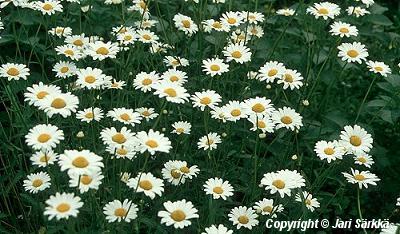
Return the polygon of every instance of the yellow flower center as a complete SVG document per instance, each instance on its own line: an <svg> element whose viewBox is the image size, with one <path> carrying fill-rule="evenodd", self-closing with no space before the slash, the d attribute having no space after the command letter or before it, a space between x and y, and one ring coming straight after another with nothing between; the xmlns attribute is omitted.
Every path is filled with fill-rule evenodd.
<svg viewBox="0 0 400 234"><path fill-rule="evenodd" d="M96 80L96 78L94 76L90 75L85 77L85 82L89 83L90 84L94 83Z"/></svg>
<svg viewBox="0 0 400 234"><path fill-rule="evenodd" d="M211 25L215 28L222 28L222 24L219 22L217 21L215 22Z"/></svg>
<svg viewBox="0 0 400 234"><path fill-rule="evenodd" d="M83 46L83 41L80 39L78 39L73 42L74 45L79 47Z"/></svg>
<svg viewBox="0 0 400 234"><path fill-rule="evenodd" d="M52 107L56 109L61 109L65 107L66 106L66 102L61 98L56 98L52 101L51 106Z"/></svg>
<svg viewBox="0 0 400 234"><path fill-rule="evenodd" d="M120 133L116 133L113 137L112 135L112 140L117 143L121 144L125 143L127 139L126 139L124 135Z"/></svg>
<svg viewBox="0 0 400 234"><path fill-rule="evenodd" d="M311 200L309 199L305 199L305 204L307 205L311 205Z"/></svg>
<svg viewBox="0 0 400 234"><path fill-rule="evenodd" d="M234 18L228 18L227 22L230 24L234 24L238 21Z"/></svg>
<svg viewBox="0 0 400 234"><path fill-rule="evenodd" d="M339 31L342 33L346 33L344 34L349 33L349 29L344 27L342 29L341 27Z"/></svg>
<svg viewBox="0 0 400 234"><path fill-rule="evenodd" d="M231 115L235 117L240 116L241 115L241 111L238 109L234 109L231 111Z"/></svg>
<svg viewBox="0 0 400 234"><path fill-rule="evenodd" d="M281 118L281 122L285 124L291 124L293 121L291 117L289 116L284 116Z"/></svg>
<svg viewBox="0 0 400 234"><path fill-rule="evenodd" d="M354 175L354 179L358 181L362 181L365 180L365 176L364 176L360 174L356 174L358 175Z"/></svg>
<svg viewBox="0 0 400 234"><path fill-rule="evenodd" d="M253 105L252 110L253 111L257 113L260 113L264 111L265 109L265 107L260 103L256 103L258 104Z"/></svg>
<svg viewBox="0 0 400 234"><path fill-rule="evenodd" d="M271 77L277 75L278 71L279 70L272 68L274 69L269 70L268 72L268 76Z"/></svg>
<svg viewBox="0 0 400 234"><path fill-rule="evenodd" d="M379 66L378 66L374 68L376 71L381 72L383 71L383 68Z"/></svg>
<svg viewBox="0 0 400 234"><path fill-rule="evenodd" d="M327 155L331 155L334 154L334 149L329 147L324 149L324 153Z"/></svg>
<svg viewBox="0 0 400 234"><path fill-rule="evenodd" d="M184 128L177 128L175 131L178 133L183 133L184 132Z"/></svg>
<svg viewBox="0 0 400 234"><path fill-rule="evenodd" d="M152 80L150 78L146 78L142 80L142 85L148 86L148 85L152 84Z"/></svg>
<svg viewBox="0 0 400 234"><path fill-rule="evenodd" d="M179 170L175 169L172 169L174 170L170 170L172 171L170 172L172 177L175 179L181 178L180 177L181 174Z"/></svg>
<svg viewBox="0 0 400 234"><path fill-rule="evenodd" d="M191 24L189 20L182 20L182 23L183 27L188 28L190 28Z"/></svg>
<svg viewBox="0 0 400 234"><path fill-rule="evenodd" d="M283 180L277 179L278 180L274 180L272 184L274 186L279 189L281 189L285 188L285 182Z"/></svg>
<svg viewBox="0 0 400 234"><path fill-rule="evenodd" d="M39 99L42 99L49 94L48 92L44 91L39 91L41 92L37 93L36 97Z"/></svg>
<svg viewBox="0 0 400 234"><path fill-rule="evenodd" d="M143 1L142 0L139 4L142 9L146 9L147 6L145 2Z"/></svg>
<svg viewBox="0 0 400 234"><path fill-rule="evenodd" d="M44 182L40 179L36 179L32 182L32 186L36 188L41 186L43 183Z"/></svg>
<svg viewBox="0 0 400 234"><path fill-rule="evenodd" d="M68 49L64 51L64 54L71 56L74 56L74 51L70 49Z"/></svg>
<svg viewBox="0 0 400 234"><path fill-rule="evenodd" d="M204 97L200 99L200 103L204 105L209 105L210 104L212 100L208 97Z"/></svg>
<svg viewBox="0 0 400 234"><path fill-rule="evenodd" d="M45 143L51 139L51 136L50 135L46 133L43 133L39 135L37 139L40 143Z"/></svg>
<svg viewBox="0 0 400 234"><path fill-rule="evenodd" d="M222 187L218 186L213 188L213 192L217 194L222 194L224 191Z"/></svg>
<svg viewBox="0 0 400 234"><path fill-rule="evenodd" d="M141 37L146 40L151 40L151 36L147 34L145 34Z"/></svg>
<svg viewBox="0 0 400 234"><path fill-rule="evenodd" d="M354 58L358 56L360 54L355 50L349 50L347 53L348 56L352 58Z"/></svg>
<svg viewBox="0 0 400 234"><path fill-rule="evenodd" d="M150 112L148 111L144 111L143 110L142 115L147 117L150 116Z"/></svg>
<svg viewBox="0 0 400 234"><path fill-rule="evenodd" d="M271 206L265 206L263 209L264 212L271 213L273 209L273 207Z"/></svg>
<svg viewBox="0 0 400 234"><path fill-rule="evenodd" d="M171 76L170 79L170 81L175 82L179 81L179 78L176 76Z"/></svg>
<svg viewBox="0 0 400 234"><path fill-rule="evenodd" d="M293 80L293 76L289 74L285 74L284 77L284 81L291 83L292 83L294 79Z"/></svg>
<svg viewBox="0 0 400 234"><path fill-rule="evenodd" d="M325 15L329 14L329 13L328 9L324 8L320 8L318 11L319 14Z"/></svg>
<svg viewBox="0 0 400 234"><path fill-rule="evenodd" d="M71 207L68 203L62 203L60 204L56 207L56 210L61 213L63 213L69 211Z"/></svg>
<svg viewBox="0 0 400 234"><path fill-rule="evenodd" d="M106 55L110 52L109 51L108 49L104 47L101 47L97 49L96 52L97 54Z"/></svg>
<svg viewBox="0 0 400 234"><path fill-rule="evenodd" d="M139 183L139 187L143 189L144 190L151 190L153 187L152 183L148 180L141 180Z"/></svg>
<svg viewBox="0 0 400 234"><path fill-rule="evenodd" d="M45 155L43 155L39 160L41 161L39 162L45 163L49 161L50 159L50 157Z"/></svg>
<svg viewBox="0 0 400 234"><path fill-rule="evenodd" d="M89 165L89 161L84 157L83 156L79 156L77 157L72 161L72 165L78 168L84 168L88 166Z"/></svg>
<svg viewBox="0 0 400 234"><path fill-rule="evenodd" d="M114 215L120 217L125 217L127 214L127 210L123 208L117 208L116 210L115 208Z"/></svg>
<svg viewBox="0 0 400 234"><path fill-rule="evenodd" d="M13 67L11 68L9 68L7 72L8 75L13 76L18 76L20 74L19 70Z"/></svg>
<svg viewBox="0 0 400 234"><path fill-rule="evenodd" d="M266 127L266 125L264 121L260 120L258 120L257 123L258 128L261 128L262 129Z"/></svg>
<svg viewBox="0 0 400 234"><path fill-rule="evenodd" d="M362 163L363 163L363 164L367 162L366 158L361 156L362 157L358 157L357 160Z"/></svg>
<svg viewBox="0 0 400 234"><path fill-rule="evenodd" d="M185 220L186 216L186 215L182 210L178 209L174 211L170 214L170 216L173 220L177 222L181 222L181 221Z"/></svg>
<svg viewBox="0 0 400 234"><path fill-rule="evenodd" d="M67 73L69 70L69 68L67 67L62 67L60 70L61 73Z"/></svg>
<svg viewBox="0 0 400 234"><path fill-rule="evenodd" d="M220 70L220 66L216 64L214 64L210 66L211 71L219 71Z"/></svg>
<svg viewBox="0 0 400 234"><path fill-rule="evenodd" d="M249 218L245 215L240 215L238 219L239 223L243 224L247 224L249 222Z"/></svg>
<svg viewBox="0 0 400 234"><path fill-rule="evenodd" d="M151 139L147 141L146 142L145 144L151 148L155 148L159 146L157 142L155 140L151 140Z"/></svg>
<svg viewBox="0 0 400 234"><path fill-rule="evenodd" d="M130 41L132 38L132 36L130 35L125 35L124 38L125 41Z"/></svg>
<svg viewBox="0 0 400 234"><path fill-rule="evenodd" d="M358 136L353 135L353 136L350 137L350 142L353 146L357 146L356 147L361 145L362 143L362 141L360 137Z"/></svg>
<svg viewBox="0 0 400 234"><path fill-rule="evenodd" d="M235 52L231 53L231 56L235 58L237 58L237 59L242 57L242 53L239 51L233 51Z"/></svg>
<svg viewBox="0 0 400 234"><path fill-rule="evenodd" d="M85 114L85 117L89 119L93 119L94 115L93 112L89 112Z"/></svg>
<svg viewBox="0 0 400 234"><path fill-rule="evenodd" d="M129 152L124 148L120 148L118 149L117 149L116 153L119 155L125 155Z"/></svg>
<svg viewBox="0 0 400 234"><path fill-rule="evenodd" d="M42 7L45 11L49 11L53 9L53 6L51 4L47 3L42 6Z"/></svg>
<svg viewBox="0 0 400 234"><path fill-rule="evenodd" d="M168 95L170 97L176 97L177 96L177 92L172 88L168 88L164 90L164 93Z"/></svg>
<svg viewBox="0 0 400 234"><path fill-rule="evenodd" d="M189 173L190 171L190 169L186 166L184 166L180 168L180 171L183 173Z"/></svg>
<svg viewBox="0 0 400 234"><path fill-rule="evenodd" d="M125 121L130 121L131 119L130 115L126 114L128 113L124 113L120 115L120 118Z"/></svg>
<svg viewBox="0 0 400 234"><path fill-rule="evenodd" d="M93 180L92 177L91 177L87 175L82 175L81 178L81 180L80 180L82 184L87 185L89 185L92 181Z"/></svg>
<svg viewBox="0 0 400 234"><path fill-rule="evenodd" d="M206 143L207 145L211 145L215 142L211 139L208 139Z"/></svg>

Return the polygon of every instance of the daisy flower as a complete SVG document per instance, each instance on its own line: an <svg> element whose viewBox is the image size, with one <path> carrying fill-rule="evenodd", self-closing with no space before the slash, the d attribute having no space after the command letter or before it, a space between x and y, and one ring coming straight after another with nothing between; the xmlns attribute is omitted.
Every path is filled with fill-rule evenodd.
<svg viewBox="0 0 400 234"><path fill-rule="evenodd" d="M51 29L47 32L51 35L54 35L60 38L62 37L66 37L71 35L72 33L72 28L68 27L64 27L58 26L56 27Z"/></svg>
<svg viewBox="0 0 400 234"><path fill-rule="evenodd" d="M253 125L253 127L249 130L254 131L261 130L263 133L268 132L268 133L272 133L274 132L274 128L275 126L271 118L267 115L251 115L251 116L247 118Z"/></svg>
<svg viewBox="0 0 400 234"><path fill-rule="evenodd" d="M240 12L236 12L230 11L229 12L223 13L221 19L220 17L220 21L230 26L231 27L235 26L239 26L242 22L243 21L243 17L241 16Z"/></svg>
<svg viewBox="0 0 400 234"><path fill-rule="evenodd" d="M281 170L276 172L272 172L264 174L263 179L262 177L261 184L262 186L266 186L264 190L270 190L271 195L272 194L276 194L274 193L278 192L282 198L286 195L290 196L292 191L290 190L306 186L305 185L305 180L302 175L297 172L296 170L292 171L285 169L287 170Z"/></svg>
<svg viewBox="0 0 400 234"><path fill-rule="evenodd" d="M258 25L252 25L248 26L247 30L247 34L253 37L261 38L264 34L264 31L262 27ZM250 37L246 37L246 39L248 38Z"/></svg>
<svg viewBox="0 0 400 234"><path fill-rule="evenodd" d="M106 76L104 75L102 70L95 68L88 67L84 69L79 69L76 73L76 74L78 78L76 82L77 84L83 88L92 89L100 89L105 83L105 78Z"/></svg>
<svg viewBox="0 0 400 234"><path fill-rule="evenodd" d="M189 61L186 59L181 57L175 56L165 56L165 59L164 57L163 61L167 66L172 67L175 69L180 66L185 67L189 65Z"/></svg>
<svg viewBox="0 0 400 234"><path fill-rule="evenodd" d="M117 221L118 222L124 221L129 223L132 220L136 219L137 217L138 208L136 204L135 204L131 201L127 199L126 199L122 202L119 200L115 200L108 203L104 206L103 211L103 212L106 217L106 219L109 223Z"/></svg>
<svg viewBox="0 0 400 234"><path fill-rule="evenodd" d="M258 12L241 11L240 13L245 22L249 22L251 24L256 24L264 22L265 18L263 14Z"/></svg>
<svg viewBox="0 0 400 234"><path fill-rule="evenodd" d="M134 30L132 29L130 29L122 33L118 33L117 36L117 40L121 43L126 46L130 45L134 43L137 37L137 36Z"/></svg>
<svg viewBox="0 0 400 234"><path fill-rule="evenodd" d="M359 7L349 6L346 10L346 11L348 14L349 15L355 15L358 19L358 17L363 16L371 13L367 10L361 7Z"/></svg>
<svg viewBox="0 0 400 234"><path fill-rule="evenodd" d="M112 160L114 157L118 159L121 158L126 158L130 160L134 158L136 155L136 145L124 145L122 146L117 146L119 147L113 146L107 146L106 151L110 153L112 155L111 158Z"/></svg>
<svg viewBox="0 0 400 234"><path fill-rule="evenodd" d="M82 33L83 34L77 35L72 35L65 38L64 42L67 44L74 46L79 49L81 49L86 48L89 42L89 38L84 36L86 35Z"/></svg>
<svg viewBox="0 0 400 234"><path fill-rule="evenodd" d="M216 133L210 132L212 133L208 133L207 135L200 138L197 144L198 145L198 149L209 150L217 149L217 144L221 143L221 136Z"/></svg>
<svg viewBox="0 0 400 234"><path fill-rule="evenodd" d="M362 171L354 170L352 167L351 169L351 174L343 172L342 173L348 182L352 184L358 184L359 188L360 189L364 188L362 187L368 188L368 184L377 186L376 182L381 180L374 174L367 171Z"/></svg>
<svg viewBox="0 0 400 234"><path fill-rule="evenodd" d="M252 53L251 53L249 48L247 47L242 43L239 43L235 44L230 44L224 48L223 53L226 58L227 62L234 61L238 63L242 64L251 60L251 57Z"/></svg>
<svg viewBox="0 0 400 234"><path fill-rule="evenodd" d="M169 226L173 225L175 229L182 229L187 226L191 226L191 222L190 219L197 218L199 218L198 211L193 205L190 201L186 201L185 199L173 202L169 201L163 203L165 210L161 211L158 212L158 216L161 217L161 224L166 224L164 225Z"/></svg>
<svg viewBox="0 0 400 234"><path fill-rule="evenodd" d="M87 54L93 58L93 60L99 60L101 61L107 58L116 58L116 54L118 53L119 49L118 44L116 43L109 42L105 43L101 41L95 41L97 42L89 43L88 45Z"/></svg>
<svg viewBox="0 0 400 234"><path fill-rule="evenodd" d="M25 190L31 193L35 194L48 188L51 186L50 179L51 181L50 177L47 172L40 172L36 173L33 173L28 175L26 180L22 181L24 182L23 186Z"/></svg>
<svg viewBox="0 0 400 234"><path fill-rule="evenodd" d="M366 63L369 69L369 71L371 71L375 73L377 73L385 77L387 77L388 74L391 74L391 70L389 66L382 62L374 61L367 61Z"/></svg>
<svg viewBox="0 0 400 234"><path fill-rule="evenodd" d="M72 188L78 187L78 189L80 193L84 193L89 191L89 189L98 190L101 184L104 177L99 170L96 172L85 174L81 174L73 173L69 174L70 179L69 182L69 186Z"/></svg>
<svg viewBox="0 0 400 234"><path fill-rule="evenodd" d="M139 150L142 154L146 151L147 151L152 155L153 155L157 152L161 152L168 153L172 147L171 145L171 141L161 133L159 131L155 131L151 128L148 133L144 131L138 132L135 137L136 141L138 145L138 152Z"/></svg>
<svg viewBox="0 0 400 234"><path fill-rule="evenodd" d="M103 158L93 153L88 150L65 150L59 157L58 163L62 171L68 170L68 174L72 174L85 175L83 174L91 175L92 173L99 172L104 165L102 162Z"/></svg>
<svg viewBox="0 0 400 234"><path fill-rule="evenodd" d="M113 89L122 90L125 85L126 87L126 82L124 81L118 81L114 79L113 78L112 82L105 85L106 88Z"/></svg>
<svg viewBox="0 0 400 234"><path fill-rule="evenodd" d="M159 37L155 34L149 30L145 29L140 29L136 31L137 36L139 41L146 44L150 43L154 43L158 41Z"/></svg>
<svg viewBox="0 0 400 234"><path fill-rule="evenodd" d="M189 95L186 89L178 84L169 82L170 81L168 81L163 80L158 83L157 83L152 86L155 90L154 95L158 95L161 98L166 98L167 102L178 103L184 103L189 100L188 99Z"/></svg>
<svg viewBox="0 0 400 234"><path fill-rule="evenodd" d="M185 121L179 121L174 123L173 122L172 127L175 129L170 133L174 133L178 135L185 134L190 134L191 129L192 125L189 122Z"/></svg>
<svg viewBox="0 0 400 234"><path fill-rule="evenodd" d="M30 69L23 64L7 63L0 66L0 76L8 79L8 81L15 80L21 80L19 79L27 80L27 78L30 74Z"/></svg>
<svg viewBox="0 0 400 234"><path fill-rule="evenodd" d="M348 37L355 36L355 38L358 34L358 31L356 27L344 22L338 21L339 22L334 22L334 23L330 25L331 30L329 32L333 35L342 37Z"/></svg>
<svg viewBox="0 0 400 234"><path fill-rule="evenodd" d="M127 186L131 188L136 192L142 192L147 196L153 199L157 196L155 195L161 196L164 191L164 185L163 180L153 176L151 173L140 173L134 178L132 178L128 180Z"/></svg>
<svg viewBox="0 0 400 234"><path fill-rule="evenodd" d="M374 165L374 161L372 157L372 156L369 155L364 153L361 153L354 155L353 160L354 158L355 164L362 165L368 168L370 168L373 163Z"/></svg>
<svg viewBox="0 0 400 234"><path fill-rule="evenodd" d="M256 98L252 98L245 100L242 104L243 108L244 108L246 113L250 116L254 116L254 115L258 116L262 116L262 115L266 116L270 116L275 109L274 108L272 102L271 104L271 100L264 97L254 97Z"/></svg>
<svg viewBox="0 0 400 234"><path fill-rule="evenodd" d="M267 83L271 83L275 81L275 79L282 77L286 70L285 66L283 64L276 61L270 61L266 63L259 69L258 73L259 71L258 79L259 77L260 81L264 81L264 79Z"/></svg>
<svg viewBox="0 0 400 234"><path fill-rule="evenodd" d="M103 112L100 108L94 107L96 108L90 107L92 108L87 108L81 111L78 111L76 114L76 118L84 122L88 123L92 121L100 121L104 116Z"/></svg>
<svg viewBox="0 0 400 234"><path fill-rule="evenodd" d="M174 160L170 160L164 164L164 168L162 170L162 174L164 179L171 183L171 184L176 186L177 185L186 183L186 179L192 179L193 177L197 177L197 175L200 171L196 165L190 166L189 167L186 161Z"/></svg>
<svg viewBox="0 0 400 234"><path fill-rule="evenodd" d="M39 1L36 1L35 4L35 9L42 12L43 15L51 15L56 13L57 12L61 12L63 11L63 7L61 4L61 2L54 0L47 0L43 2Z"/></svg>
<svg viewBox="0 0 400 234"><path fill-rule="evenodd" d="M224 200L233 195L233 191L234 191L233 187L230 185L229 181L223 181L222 179L215 177L216 178L211 178L207 180L203 186L206 193L207 194L213 195L213 199L217 199L221 198Z"/></svg>
<svg viewBox="0 0 400 234"><path fill-rule="evenodd" d="M304 202L305 206L312 212L316 209L314 208L319 208L320 206L320 204L316 198L313 198L312 194L305 191L302 192L302 196L299 194L297 194L295 200L299 202Z"/></svg>
<svg viewBox="0 0 400 234"><path fill-rule="evenodd" d="M338 55L342 60L347 62L350 63L356 62L360 64L361 64L363 60L364 62L368 56L369 55L367 50L364 45L358 42L355 42L351 43L343 43L337 47L339 51Z"/></svg>
<svg viewBox="0 0 400 234"><path fill-rule="evenodd" d="M336 160L337 159L342 159L342 157L344 153L344 149L339 145L337 141L325 141L321 140L323 141L318 141L315 145L314 150L317 155L321 160L325 160L326 159L328 163L332 163L331 162Z"/></svg>
<svg viewBox="0 0 400 234"><path fill-rule="evenodd" d="M225 111L223 107L219 107L215 106L210 112L211 113L211 117L214 119L220 120L224 123L228 120L225 112L223 111Z"/></svg>
<svg viewBox="0 0 400 234"><path fill-rule="evenodd" d="M114 120L112 121L117 121L127 125L131 125L133 127L137 124L139 124L140 123L142 118L140 114L136 112L132 109L120 108L115 108L109 111L108 110L107 116L112 118Z"/></svg>
<svg viewBox="0 0 400 234"><path fill-rule="evenodd" d="M314 3L313 6L308 7L307 9L307 13L313 14L316 19L317 19L321 17L325 20L330 19L328 18L333 19L340 14L340 7L336 4L328 2L323 2L319 3Z"/></svg>
<svg viewBox="0 0 400 234"><path fill-rule="evenodd" d="M136 108L135 111L139 113L146 121L148 121L155 118L160 114L156 113L155 114L154 108L140 107L141 108Z"/></svg>
<svg viewBox="0 0 400 234"><path fill-rule="evenodd" d="M282 8L284 9L280 9L275 12L279 15L282 15L287 17L289 16L293 16L295 14L295 10L288 8Z"/></svg>
<svg viewBox="0 0 400 234"><path fill-rule="evenodd" d="M46 150L54 148L59 144L61 140L64 140L64 134L62 130L59 130L59 128L53 125L49 124L48 125L44 124L39 124L29 130L29 133L25 136L27 145L32 147L33 149L38 150Z"/></svg>
<svg viewBox="0 0 400 234"><path fill-rule="evenodd" d="M69 116L73 113L76 112L77 106L78 108L79 101L78 97L68 92L69 93L50 93L43 98L43 102L40 102L41 106L39 106L39 109L41 109L45 111L47 115L51 118L53 115L58 114L65 118Z"/></svg>
<svg viewBox="0 0 400 234"><path fill-rule="evenodd" d="M240 206L232 209L228 215L229 219L229 220L233 222L233 225L236 225L238 230L242 227L246 228L251 230L253 226L256 226L260 223L257 219L258 216L252 208L248 208L244 206Z"/></svg>
<svg viewBox="0 0 400 234"><path fill-rule="evenodd" d="M53 93L61 93L61 91L59 87L54 85L48 85L44 84L40 81L39 84L33 84L32 87L28 87L26 92L24 94L25 99L24 100L28 102L29 105L33 105L37 107L43 105L43 100L48 94Z"/></svg>
<svg viewBox="0 0 400 234"><path fill-rule="evenodd" d="M287 68L279 80L276 82L279 84L283 83L283 88L284 90L288 88L292 89L290 90L297 89L298 89L303 86L303 81L302 83L303 78L300 73L296 70L288 69Z"/></svg>
<svg viewBox="0 0 400 234"><path fill-rule="evenodd" d="M369 152L372 147L373 139L369 133L364 129L357 125L352 126L345 126L343 131L341 131L341 135L340 136L341 140L340 142L345 148L348 152L352 153L356 153Z"/></svg>
<svg viewBox="0 0 400 234"><path fill-rule="evenodd" d="M274 200L272 199L268 199L264 198L264 199L257 202L255 204L253 207L256 211L257 213L261 213L261 215L264 215L271 216L271 218L276 218L278 213L282 212L284 209L284 207L280 204L274 205Z"/></svg>
<svg viewBox="0 0 400 234"><path fill-rule="evenodd" d="M213 90L204 90L206 91L199 92L195 92L195 93L191 98L193 106L194 107L199 107L203 112L207 106L208 107L212 109L216 107L221 101L221 96Z"/></svg>
<svg viewBox="0 0 400 234"><path fill-rule="evenodd" d="M138 73L135 77L134 81L133 82L133 86L136 88L134 89L139 89L145 93L151 90L153 85L159 82L160 78L158 74L154 71L153 71L149 73L143 72Z"/></svg>
<svg viewBox="0 0 400 234"><path fill-rule="evenodd" d="M227 120L235 122L238 120L242 119L240 118L245 118L248 114L246 111L248 110L243 107L243 104L238 101L229 101L229 103L228 103L222 107L225 114L223 115L225 116Z"/></svg>
<svg viewBox="0 0 400 234"><path fill-rule="evenodd" d="M166 71L161 75L161 78L166 81L167 81L181 85L187 82L187 79L188 77L186 72L181 71L174 69L170 69Z"/></svg>
<svg viewBox="0 0 400 234"><path fill-rule="evenodd" d="M76 47L72 45L60 45L62 46L57 46L55 49L58 55L64 55L64 56L73 60L78 60L84 57L84 56L80 50Z"/></svg>
<svg viewBox="0 0 400 234"><path fill-rule="evenodd" d="M204 229L206 230L200 234L233 234L233 231L229 229L222 224L217 225L219 226L213 225Z"/></svg>
<svg viewBox="0 0 400 234"><path fill-rule="evenodd" d="M206 74L211 76L213 77L216 75L221 75L224 73L229 71L229 65L225 64L222 59L217 58L213 58L211 59L207 59L202 62L203 63L202 68L203 66L203 71L207 73Z"/></svg>
<svg viewBox="0 0 400 234"><path fill-rule="evenodd" d="M30 158L32 165L34 165L40 167L46 167L53 164L57 161L58 157L58 155L52 150L42 150L34 153Z"/></svg>
<svg viewBox="0 0 400 234"><path fill-rule="evenodd" d="M111 128L107 128L102 130L100 134L100 136L103 141L106 145L118 148L124 146L129 146L136 145L136 143L134 139L134 133L130 130L125 127L122 127L120 131L118 131L113 127Z"/></svg>
<svg viewBox="0 0 400 234"><path fill-rule="evenodd" d="M225 32L229 32L230 28L231 27L227 24L223 22L212 19L208 19L210 20L204 20L202 23L204 32L208 32L208 33L212 31L213 30L221 32L221 31Z"/></svg>
<svg viewBox="0 0 400 234"><path fill-rule="evenodd" d="M271 116L273 123L276 124L276 129L285 128L289 129L293 131L296 129L298 129L302 126L303 126L302 120L302 116L295 111L295 110L288 107L285 107L277 109L277 111L273 112Z"/></svg>
<svg viewBox="0 0 400 234"><path fill-rule="evenodd" d="M186 35L191 36L197 32L198 31L198 27L193 21L190 17L177 13L173 18L174 23L176 28L181 31L183 31Z"/></svg>
<svg viewBox="0 0 400 234"><path fill-rule="evenodd" d="M48 219L51 220L55 217L58 220L63 219L67 219L72 216L73 217L77 217L79 210L83 205L81 201L80 197L75 196L74 193L63 193L61 194L57 192L55 195L51 195L49 199L46 200L47 207L45 208L44 215L49 215Z"/></svg>
<svg viewBox="0 0 400 234"><path fill-rule="evenodd" d="M71 62L67 62L61 61L57 63L56 63L53 68L52 71L56 72L56 77L63 78L71 77L72 76L76 74L77 69L75 64Z"/></svg>

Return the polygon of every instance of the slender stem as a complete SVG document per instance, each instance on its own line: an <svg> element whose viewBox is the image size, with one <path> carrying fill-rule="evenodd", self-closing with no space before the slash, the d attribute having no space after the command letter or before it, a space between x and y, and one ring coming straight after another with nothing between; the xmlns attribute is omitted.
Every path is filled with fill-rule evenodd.
<svg viewBox="0 0 400 234"><path fill-rule="evenodd" d="M362 220L363 219L361 210L360 201L360 188L357 188L357 204L358 212L360 220ZM367 232L365 228L363 226L363 232L366 234L367 234Z"/></svg>
<svg viewBox="0 0 400 234"><path fill-rule="evenodd" d="M376 77L375 75L367 91L359 108L357 114L356 118L354 122L355 123L357 123L357 121L360 115L362 109L367 98L367 97L369 94L372 87L375 82L376 78Z"/></svg>

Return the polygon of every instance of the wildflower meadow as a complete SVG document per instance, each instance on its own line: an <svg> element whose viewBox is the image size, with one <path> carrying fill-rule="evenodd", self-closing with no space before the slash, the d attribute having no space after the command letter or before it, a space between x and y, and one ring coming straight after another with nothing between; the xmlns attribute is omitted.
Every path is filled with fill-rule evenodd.
<svg viewBox="0 0 400 234"><path fill-rule="evenodd" d="M0 0L0 150L0 233L203 233L208 234L271 233L400 233L400 65L400 3L396 0L330 0L326 1L276 0Z"/></svg>

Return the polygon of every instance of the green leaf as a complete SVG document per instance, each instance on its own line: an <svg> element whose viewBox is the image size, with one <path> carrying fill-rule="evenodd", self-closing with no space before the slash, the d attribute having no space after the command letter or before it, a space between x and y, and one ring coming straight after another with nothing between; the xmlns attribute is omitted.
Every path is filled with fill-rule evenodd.
<svg viewBox="0 0 400 234"><path fill-rule="evenodd" d="M383 15L380 15L376 14L374 15L370 15L366 17L368 21L372 23L377 25L388 26L392 25L393 23L389 18Z"/></svg>

